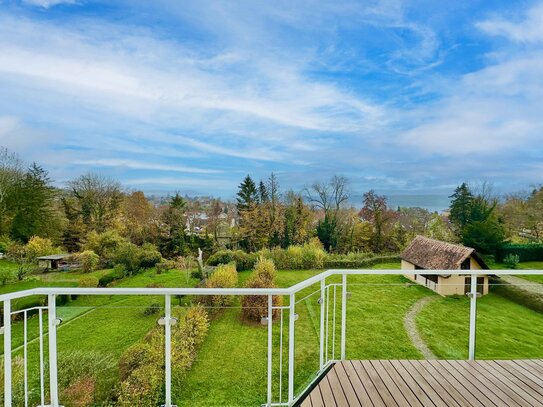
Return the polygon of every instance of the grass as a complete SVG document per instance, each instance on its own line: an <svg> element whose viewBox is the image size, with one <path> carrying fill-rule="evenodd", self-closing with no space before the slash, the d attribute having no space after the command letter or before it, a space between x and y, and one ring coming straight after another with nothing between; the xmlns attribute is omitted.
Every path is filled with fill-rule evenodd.
<svg viewBox="0 0 543 407"><path fill-rule="evenodd" d="M84 349L90 352L96 352L109 357L116 361L126 349L143 338L148 331L156 325L157 315L144 315L143 311L150 305L155 303L163 305L164 297L150 296L111 296L81 296L65 305L57 307L57 315L64 320L57 330L59 360L66 354L79 349ZM173 270L157 275L153 268L137 275L123 279L117 286L128 287L138 287L161 284L171 287L193 287L198 281L192 278L187 279L186 271ZM38 317L35 315L28 320L28 333L29 377L31 377L31 386L39 386L38 368L39 364ZM98 399L104 399L113 391L119 376L117 362L114 368L102 373L98 386ZM22 347L23 339L23 323L19 321L12 324L12 348ZM54 279L45 282L41 281L32 282L33 285L61 285ZM14 357L22 354L22 348L14 352ZM74 281L76 273L67 273ZM64 284L75 285L72 281L63 281ZM47 334L44 340L47 350ZM0 345L3 353L3 341Z"/></svg>
<svg viewBox="0 0 543 407"><path fill-rule="evenodd" d="M194 365L181 389L177 389L174 400L181 406L234 405L238 406L257 405L265 401L262 396L266 394L266 371L267 327L249 324L241 319L239 309L231 308L218 315L211 325L211 329ZM352 294L347 310L347 357L354 359L398 358L421 358L420 354L411 344L403 326L403 317L408 308L421 297L431 294L421 286L407 287L405 278L398 276L367 275L349 277L349 290ZM318 338L320 307L317 302L320 285L307 288L297 295L296 311L299 316L295 326L295 386L298 392L312 379L319 366L319 342ZM321 270L305 270L301 271L279 271L276 282L278 286L287 287L321 272ZM288 312L284 312L283 337L283 401L286 394L288 334L287 326ZM275 323L273 335L274 348L274 378L279 379L279 323ZM339 358L340 318L340 289L337 293L335 358ZM399 263L378 265L374 268L386 269L399 269ZM333 314L331 306L329 317L329 329L332 336ZM249 272L241 272L240 277L241 284L248 278ZM275 380L274 395L278 396L278 380ZM329 281L336 284L341 278L336 276ZM329 357L332 358L331 335ZM333 288L329 293L333 299Z"/></svg>
<svg viewBox="0 0 543 407"><path fill-rule="evenodd" d="M543 319L541 314L499 296L491 293L477 300L477 313L476 358L484 359L543 358L543 349L540 344L543 332ZM466 359L468 355L469 311L469 299L461 297L440 298L424 307L417 317L417 325L423 338L431 349L439 358L448 359Z"/></svg>
<svg viewBox="0 0 543 407"><path fill-rule="evenodd" d="M467 358L469 302L466 298L442 298L423 287L410 285L402 276L365 275L348 277L348 291L352 294L348 303L346 353L348 359L418 359L422 357L410 342L403 326L403 319L408 309L420 298L430 295L438 298L422 310L417 320L422 335L436 355L442 358ZM174 387L174 401L180 406L232 405L240 406L261 404L266 393L267 327L243 321L237 297L233 306L218 313L212 321L208 335L193 366L179 387ZM152 303L163 304L163 297L85 296L57 308L64 321L58 330L59 357L78 348L106 354L117 360L128 347L140 340L156 323L157 315L145 316L142 311ZM478 318L477 357L484 358L543 357L539 337L543 331L541 315L491 293L478 301ZM319 283L297 294L296 314L300 315L295 325L295 386L298 393L313 378L319 364ZM114 287L194 287L199 282L186 271L171 271L159 274L152 270L115 282ZM81 272L51 273L40 276L40 280L28 280L0 288L0 293L48 285L76 286ZM337 287L336 320L333 324L333 307L329 311L329 358L332 358L332 332L335 324L335 358L339 358L341 288ZM277 285L283 287L291 286L318 273L323 270L278 271ZM273 350L274 398L278 399L280 325L277 321L273 331ZM114 367L101 376L98 396L104 398L112 392L118 380L118 368ZM288 310L284 310L282 394L284 402L287 391ZM13 347L22 344L22 323L13 323ZM30 364L36 370L38 342L33 342L29 348ZM37 337L37 317L29 319L29 338ZM378 264L372 269L399 269L399 263ZM521 263L522 268L543 268L543 263ZM241 272L239 285L243 285L251 272ZM180 298L176 306L190 305L190 298ZM327 283L339 283L342 277L334 276ZM93 272L98 277L108 270ZM12 267L1 260L0 267ZM288 305L288 298L284 298L284 305Z"/></svg>
<svg viewBox="0 0 543 407"><path fill-rule="evenodd" d="M531 262L522 262L517 265L517 270L543 270L543 262L539 261L533 261ZM521 275L517 276L533 282L542 283L543 285L543 274L539 275ZM489 264L489 268L499 270L508 269L509 267L503 263L497 263L493 262Z"/></svg>

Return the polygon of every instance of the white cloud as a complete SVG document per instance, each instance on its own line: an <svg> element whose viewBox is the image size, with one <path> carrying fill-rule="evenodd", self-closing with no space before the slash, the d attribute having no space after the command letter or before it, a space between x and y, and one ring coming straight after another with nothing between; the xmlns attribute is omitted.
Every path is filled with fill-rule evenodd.
<svg viewBox="0 0 543 407"><path fill-rule="evenodd" d="M523 21L512 21L499 17L479 22L477 27L488 34L492 35L503 36L515 42L526 43L543 42L543 4L538 4L526 11Z"/></svg>
<svg viewBox="0 0 543 407"><path fill-rule="evenodd" d="M398 139L403 145L413 147L420 152L436 154L441 156L456 157L473 155L474 162L482 156L494 157L498 160L506 160L508 156L525 151L528 146L539 145L543 131L543 117L541 113L541 100L543 100L543 77L541 69L543 65L543 51L539 48L520 49L515 46L501 48L499 53L487 54L488 66L464 75L458 80L445 87L445 96L422 109L420 107L411 112L418 124L400 135ZM543 39L543 4L529 10L526 20L519 23L511 23L499 18L478 23L477 26L485 32L492 35L504 35L513 42Z"/></svg>
<svg viewBox="0 0 543 407"><path fill-rule="evenodd" d="M71 163L81 165L103 167L119 167L131 169L144 170L167 171L200 174L214 174L223 173L224 171L220 170L200 168L178 165L166 165L133 160L121 159L93 159L89 160L76 160Z"/></svg>

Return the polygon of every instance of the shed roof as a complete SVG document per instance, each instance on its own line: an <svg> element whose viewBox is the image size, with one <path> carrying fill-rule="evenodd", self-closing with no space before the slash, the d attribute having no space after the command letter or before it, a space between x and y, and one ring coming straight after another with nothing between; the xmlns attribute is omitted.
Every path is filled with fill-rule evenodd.
<svg viewBox="0 0 543 407"><path fill-rule="evenodd" d="M401 258L423 269L446 270L456 270L461 268L461 263L472 255L483 269L490 269L476 252L473 248L432 239L421 236L417 236L402 254Z"/></svg>
<svg viewBox="0 0 543 407"><path fill-rule="evenodd" d="M53 254L55 255L50 255L37 257L37 260L61 260L70 256L70 254Z"/></svg>

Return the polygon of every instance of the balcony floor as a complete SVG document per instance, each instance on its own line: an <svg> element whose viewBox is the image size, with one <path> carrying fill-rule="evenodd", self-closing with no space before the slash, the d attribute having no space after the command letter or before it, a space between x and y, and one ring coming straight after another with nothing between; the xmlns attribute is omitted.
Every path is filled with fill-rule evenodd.
<svg viewBox="0 0 543 407"><path fill-rule="evenodd" d="M385 360L365 361L344 361L336 363L303 400L299 405L303 407L334 406L438 406L543 406L543 360L473 361L409 360Z"/></svg>

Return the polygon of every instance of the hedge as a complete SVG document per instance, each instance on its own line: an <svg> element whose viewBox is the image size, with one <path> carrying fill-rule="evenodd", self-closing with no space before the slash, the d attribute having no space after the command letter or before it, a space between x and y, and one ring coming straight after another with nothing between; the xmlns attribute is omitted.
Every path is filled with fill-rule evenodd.
<svg viewBox="0 0 543 407"><path fill-rule="evenodd" d="M235 263L237 271L252 270L257 262L258 256L256 253L247 253L241 250L220 250L210 256L207 261L207 264L211 266L217 266L223 264Z"/></svg>
<svg viewBox="0 0 543 407"><path fill-rule="evenodd" d="M502 262L509 255L518 255L521 262L534 261L543 261L543 243L533 243L531 244L507 244L502 246L496 253L496 261Z"/></svg>
<svg viewBox="0 0 543 407"><path fill-rule="evenodd" d="M324 265L325 269L361 269L370 267L374 265L379 264L394 262L399 262L402 258L398 255L387 255L385 256L378 256L370 258L357 260L339 259L329 259L325 260Z"/></svg>
<svg viewBox="0 0 543 407"><path fill-rule="evenodd" d="M154 327L146 336L144 340L127 349L121 357L119 364L119 370L121 382L118 391L117 405L129 407L139 406L143 407L159 405L163 398L164 368L163 354L164 350L164 334L161 327ZM189 308L178 324L172 327L172 380L175 386L179 386L196 358L197 352L206 337L209 326L209 319L205 310L199 306ZM174 310L174 315L179 316L178 310Z"/></svg>
<svg viewBox="0 0 543 407"><path fill-rule="evenodd" d="M527 291L517 286L505 282L497 277L491 277L489 282L492 292L493 292L518 304L524 306L537 312L543 313L543 294L538 294Z"/></svg>

